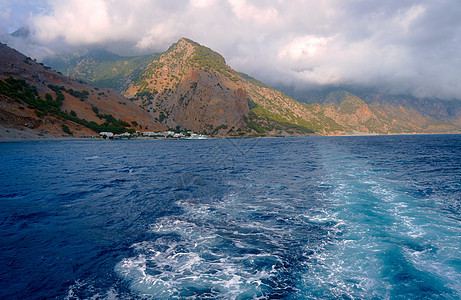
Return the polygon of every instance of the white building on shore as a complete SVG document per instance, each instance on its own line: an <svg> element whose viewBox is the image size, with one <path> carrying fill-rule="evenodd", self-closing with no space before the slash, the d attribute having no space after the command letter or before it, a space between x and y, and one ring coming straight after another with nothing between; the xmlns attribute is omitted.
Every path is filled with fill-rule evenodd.
<svg viewBox="0 0 461 300"><path fill-rule="evenodd" d="M110 138L114 136L115 135L111 132L100 132L100 136L103 137Z"/></svg>
<svg viewBox="0 0 461 300"><path fill-rule="evenodd" d="M124 133L122 133L115 136L124 137L129 137L132 135L130 133L126 132Z"/></svg>
<svg viewBox="0 0 461 300"><path fill-rule="evenodd" d="M152 138L160 137L182 139L205 139L208 137L206 136L201 134L197 134L191 131L189 131L185 134L180 132L181 133L176 133L173 131L152 132L145 131L146 132L142 132L142 136L147 137L154 137Z"/></svg>
<svg viewBox="0 0 461 300"><path fill-rule="evenodd" d="M151 137L156 137L162 135L161 132L152 132L144 131L146 132L142 132L143 137L144 136Z"/></svg>

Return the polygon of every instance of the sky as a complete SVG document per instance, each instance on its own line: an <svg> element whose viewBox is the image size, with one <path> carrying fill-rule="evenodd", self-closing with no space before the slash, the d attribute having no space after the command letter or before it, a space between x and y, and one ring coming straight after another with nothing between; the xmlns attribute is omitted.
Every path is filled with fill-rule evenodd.
<svg viewBox="0 0 461 300"><path fill-rule="evenodd" d="M238 71L244 72L268 84L292 86L301 90L325 85L336 86L359 86L377 88L390 93L409 93L418 97L434 97L446 99L461 99L461 0L199 0L0 0L0 40L18 50L39 60L51 55L96 47L102 47L122 55L136 55L164 51L181 37L187 37L222 54L230 66ZM28 38L12 38L9 34L21 27L26 27L31 31Z"/></svg>

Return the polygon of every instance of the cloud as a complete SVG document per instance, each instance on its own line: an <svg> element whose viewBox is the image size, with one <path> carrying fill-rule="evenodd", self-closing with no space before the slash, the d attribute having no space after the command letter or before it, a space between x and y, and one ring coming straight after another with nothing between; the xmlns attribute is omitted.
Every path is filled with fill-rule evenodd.
<svg viewBox="0 0 461 300"><path fill-rule="evenodd" d="M41 41L50 42L58 38L62 38L67 43L71 45L90 44L103 43L121 38L123 39L129 32L125 30L130 28L131 15L121 16L119 9L115 10L111 9L109 1L99 0L93 0L89 1L57 1L53 3L53 12L49 15L39 15L32 18L32 22L35 28L35 38Z"/></svg>
<svg viewBox="0 0 461 300"><path fill-rule="evenodd" d="M245 0L229 0L233 12L239 20L250 20L258 25L264 25L275 20L278 16L278 11L273 7L267 7L261 8L254 5Z"/></svg>
<svg viewBox="0 0 461 300"><path fill-rule="evenodd" d="M190 2L193 7L204 8L208 7L214 4L216 0L191 0Z"/></svg>
<svg viewBox="0 0 461 300"><path fill-rule="evenodd" d="M175 1L147 0L41 0L40 10L27 11L21 19L32 31L28 46L39 47L42 54L84 47L105 46L124 54L129 53L133 54L164 51L180 37L188 37L221 53L232 67L274 85L293 85L300 89L315 85L363 85L369 87L379 87L394 93L411 93L417 96L425 96L461 99L461 23L461 3L457 0L441 0L436 2L429 0L388 1L354 0L259 0L179 0ZM1 10L11 24L17 24L18 6L0 2ZM29 0L23 0L23 10Z"/></svg>
<svg viewBox="0 0 461 300"><path fill-rule="evenodd" d="M285 59L293 60L308 59L316 55L320 52L323 52L327 50L328 42L331 38L320 37L312 35L305 36L293 39L287 46L282 48L278 55L280 58Z"/></svg>

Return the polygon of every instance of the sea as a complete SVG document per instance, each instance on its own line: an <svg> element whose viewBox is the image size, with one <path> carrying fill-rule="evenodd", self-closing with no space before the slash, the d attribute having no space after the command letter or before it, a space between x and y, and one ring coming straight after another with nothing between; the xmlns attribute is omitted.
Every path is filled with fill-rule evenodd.
<svg viewBox="0 0 461 300"><path fill-rule="evenodd" d="M0 143L0 299L461 299L461 135L394 135L380 136L261 138L183 140L68 140Z"/></svg>

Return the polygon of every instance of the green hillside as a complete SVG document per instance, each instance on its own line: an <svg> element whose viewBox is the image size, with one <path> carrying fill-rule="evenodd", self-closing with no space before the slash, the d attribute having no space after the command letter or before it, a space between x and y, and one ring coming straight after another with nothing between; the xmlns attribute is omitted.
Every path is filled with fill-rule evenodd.
<svg viewBox="0 0 461 300"><path fill-rule="evenodd" d="M128 57L120 56L102 49L94 49L83 55L78 53L70 55L62 55L44 60L44 64L67 76L90 83L95 86L101 88L112 88L120 92L124 92L132 80L138 76L159 54L153 54L141 56Z"/></svg>

